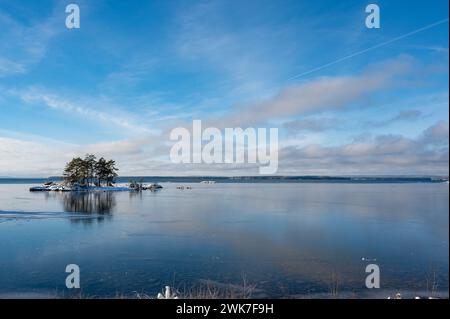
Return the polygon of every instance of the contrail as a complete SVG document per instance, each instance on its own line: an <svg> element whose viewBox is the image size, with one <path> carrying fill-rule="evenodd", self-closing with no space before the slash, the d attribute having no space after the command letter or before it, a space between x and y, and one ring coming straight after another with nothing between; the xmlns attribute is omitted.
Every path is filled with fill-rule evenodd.
<svg viewBox="0 0 450 319"><path fill-rule="evenodd" d="M323 65L310 70L299 74L292 77L288 79L288 81L293 80L320 70L333 65L373 50L387 45L420 32L434 27L441 24L448 22L450 18L445 18L447 19L440 20L431 24L402 35L376 45L354 53Z"/></svg>

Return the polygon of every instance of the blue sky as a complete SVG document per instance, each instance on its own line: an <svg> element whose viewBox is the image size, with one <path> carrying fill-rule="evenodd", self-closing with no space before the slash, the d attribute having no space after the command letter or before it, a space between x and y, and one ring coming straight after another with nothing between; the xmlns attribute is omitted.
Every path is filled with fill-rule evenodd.
<svg viewBox="0 0 450 319"><path fill-rule="evenodd" d="M81 29L65 28L65 7L70 1L0 1L0 176L43 176L59 174L65 162L74 156L90 152L117 159L122 175L255 175L257 168L246 165L176 165L170 163L168 131L179 126L189 126L195 118L219 127L279 127L280 155L279 174L319 175L360 174L448 174L448 1L376 1L381 10L381 29L365 28L365 7L371 1L265 1L74 1L81 9Z"/></svg>

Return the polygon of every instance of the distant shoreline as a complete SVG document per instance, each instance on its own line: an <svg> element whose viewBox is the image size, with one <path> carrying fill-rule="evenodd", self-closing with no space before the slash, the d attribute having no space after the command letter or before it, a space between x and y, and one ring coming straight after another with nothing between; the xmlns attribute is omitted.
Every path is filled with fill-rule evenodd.
<svg viewBox="0 0 450 319"><path fill-rule="evenodd" d="M116 178L116 182L120 184L127 183L131 180L141 180L145 183L153 182L168 183L166 182L181 183L198 183L202 181L214 181L217 183L391 183L444 183L449 181L448 177L430 176L237 176L233 177L213 176L124 176ZM61 181L62 177L52 176L54 177L42 178L0 178L0 184L41 184L47 181Z"/></svg>

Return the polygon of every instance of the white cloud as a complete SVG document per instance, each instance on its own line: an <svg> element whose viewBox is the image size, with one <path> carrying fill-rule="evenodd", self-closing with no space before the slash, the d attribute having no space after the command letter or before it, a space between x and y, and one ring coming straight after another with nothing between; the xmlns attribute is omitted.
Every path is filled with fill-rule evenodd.
<svg viewBox="0 0 450 319"><path fill-rule="evenodd" d="M280 152L279 167L278 174L295 175L344 175L348 174L365 175L371 174L410 175L448 175L448 122L439 122L426 129L417 138L413 139L398 135L379 135L336 146L324 146L311 140L298 143L285 143ZM232 165L222 164L209 165L203 164L172 164L167 156L171 147L157 138L153 139L147 138L122 140L86 145L73 145L45 139L41 141L35 137L33 141L24 140L19 137L14 138L0 137L0 176L39 176L60 175L66 162L75 156L83 156L88 153L115 159L122 175L257 175L259 165L249 164L236 164Z"/></svg>
<svg viewBox="0 0 450 319"><path fill-rule="evenodd" d="M376 93L383 89L392 89L403 76L413 71L413 60L406 56L402 56L397 59L371 66L359 75L349 76L322 77L285 88L270 100L252 105L236 109L234 114L215 121L216 125L233 127L238 126L248 126L277 119L322 112L328 110L347 108L368 98L370 94Z"/></svg>
<svg viewBox="0 0 450 319"><path fill-rule="evenodd" d="M62 166L69 157L70 159L70 153L67 153L68 149L63 148L59 144L56 148L45 143L37 142L33 142L19 139L0 137L0 176L23 177L32 177L37 176L44 177L50 175L60 174Z"/></svg>
<svg viewBox="0 0 450 319"><path fill-rule="evenodd" d="M0 77L2 77L15 74L22 74L26 72L26 68L24 64L11 61L7 59L0 56Z"/></svg>
<svg viewBox="0 0 450 319"><path fill-rule="evenodd" d="M333 175L348 174L389 174L398 175L407 174L411 175L430 174L436 174L449 175L448 163L449 159L448 142L448 123L440 122L426 129L422 134L415 139L406 138L400 135L381 135L337 146L324 146L313 143L303 147L286 147L280 151L280 172L300 174L329 174Z"/></svg>
<svg viewBox="0 0 450 319"><path fill-rule="evenodd" d="M287 130L290 133L295 134L301 132L322 132L327 130L336 129L343 129L345 122L339 118L323 117L308 117L304 118L290 121L283 123L283 128Z"/></svg>
<svg viewBox="0 0 450 319"><path fill-rule="evenodd" d="M3 30L0 34L0 43L3 43L0 47L0 77L26 73L29 69L44 58L51 40L65 29L59 26L61 15L56 11L57 7L55 7L47 19L43 21L40 20L31 24L24 24L14 19L0 10L0 30Z"/></svg>
<svg viewBox="0 0 450 319"><path fill-rule="evenodd" d="M133 155L142 153L143 147L151 141L150 139L136 139L132 140L122 140L100 143L92 144L82 147L78 147L86 153L92 153L97 154L105 157L110 156L114 156Z"/></svg>
<svg viewBox="0 0 450 319"><path fill-rule="evenodd" d="M201 1L194 4L189 4L181 8L177 18L177 29L174 35L174 41L173 48L179 58L189 65L193 62L199 64L202 69L208 69L215 82L214 90L222 92L217 101L224 105L228 101L234 101L238 97L240 101L253 100L270 96L277 88L280 80L287 76L290 70L289 66L301 57L298 49L302 47L298 42L298 25L294 27L287 21L276 26L263 23L241 26L238 30L222 13L227 9L228 3L221 3L214 1Z"/></svg>
<svg viewBox="0 0 450 319"><path fill-rule="evenodd" d="M49 108L78 115L98 124L116 126L124 129L129 132L140 134L159 134L159 131L155 129L150 129L146 126L140 123L139 119L130 113L117 110L114 106L108 103L108 101L104 102L101 98L96 99L92 98L65 98L53 93L48 92L37 88L31 88L23 90L7 90L8 93L19 97L23 102L31 104L42 104ZM109 104L104 107L109 112L97 110L97 106L104 103Z"/></svg>
<svg viewBox="0 0 450 319"><path fill-rule="evenodd" d="M156 155L148 149L148 145L152 142L152 138L131 139L84 145L80 145L68 144L57 140L53 140L9 132L0 131L0 176L25 177L42 177L60 175L66 163L73 157L79 156L82 157L88 153L93 153L100 157L112 158L116 160L122 173L127 174L134 172L136 168L145 170L151 167L151 163L155 163L152 157ZM4 136L9 135L13 137Z"/></svg>
<svg viewBox="0 0 450 319"><path fill-rule="evenodd" d="M431 126L427 129L424 131L423 135L422 140L426 143L434 145L443 145L448 147L449 139L449 126L447 122L443 121L439 121L439 122Z"/></svg>

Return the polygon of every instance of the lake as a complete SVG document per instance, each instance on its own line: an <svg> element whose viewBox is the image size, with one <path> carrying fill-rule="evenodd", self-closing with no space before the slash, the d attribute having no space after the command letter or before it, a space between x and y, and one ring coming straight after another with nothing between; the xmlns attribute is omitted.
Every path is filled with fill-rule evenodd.
<svg viewBox="0 0 450 319"><path fill-rule="evenodd" d="M449 248L449 185L444 183L405 183L395 184L373 183L221 183L212 184L187 183L192 189L177 190L178 183L161 183L165 188L158 192L72 193L42 192L32 193L27 190L35 184L0 184L0 297L72 297L75 293L89 298L99 297L136 296L136 292L154 296L167 285L186 291L204 285L213 285L222 289L239 289L244 283L251 288L253 298L326 298L330 297L383 298L394 293L448 296ZM69 264L78 264L81 272L81 292L67 289L65 285L65 267ZM377 264L381 270L380 289L368 289L365 285L367 264Z"/></svg>

